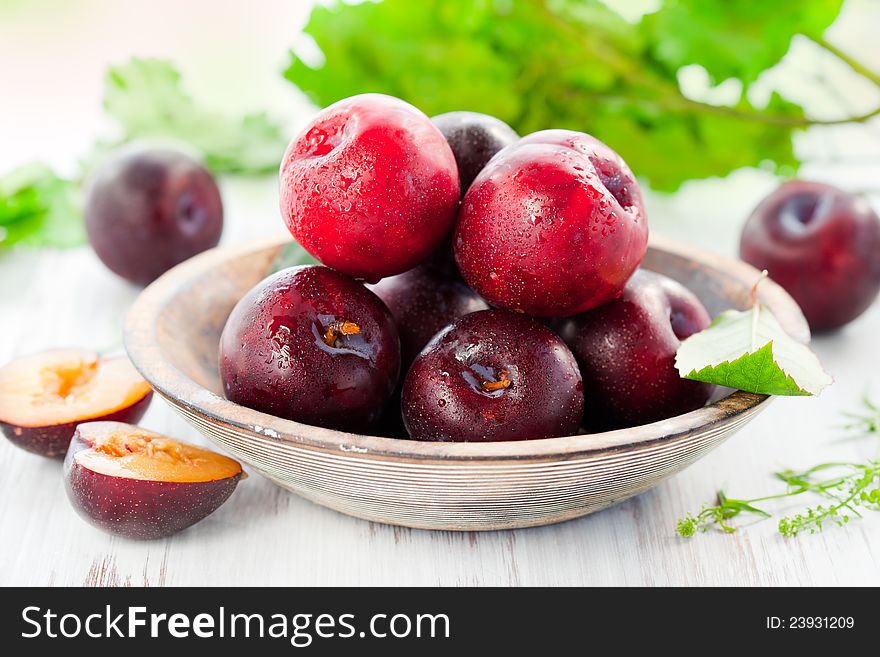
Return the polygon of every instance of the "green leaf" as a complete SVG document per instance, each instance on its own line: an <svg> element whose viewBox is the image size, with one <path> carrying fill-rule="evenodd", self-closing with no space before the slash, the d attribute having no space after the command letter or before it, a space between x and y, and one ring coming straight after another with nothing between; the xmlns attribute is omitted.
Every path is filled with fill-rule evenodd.
<svg viewBox="0 0 880 657"><path fill-rule="evenodd" d="M815 354L805 345L795 340L787 334L767 307L757 306L749 311L727 311L718 316L709 328L686 339L679 348L676 358L676 366L680 374L685 378L708 382L759 394L798 396L819 394L833 380L824 370Z"/></svg>
<svg viewBox="0 0 880 657"><path fill-rule="evenodd" d="M698 64L705 68L714 84L729 78L739 78L746 87L757 79L762 72L779 62L789 49L793 37L798 33L819 38L840 12L842 0L776 0L772 2L756 2L752 0L664 0L660 10L643 18L642 28L650 44L650 52L671 71L690 64Z"/></svg>
<svg viewBox="0 0 880 657"><path fill-rule="evenodd" d="M654 189L673 190L687 179L726 175L736 168L762 166L776 173L792 174L798 167L791 139L804 122L802 108L774 94L766 107L755 107L744 95L730 107L715 107L684 99L678 82L678 68L693 63L704 65L714 80L737 76L746 88L755 77L781 59L795 33L820 34L837 13L840 0L802 0L789 12L780 12L775 4L716 0L707 2L666 0L659 11L632 25L598 0L555 0L511 2L507 0L389 0L351 4L337 0L315 6L305 30L323 52L324 62L314 66L293 53L285 76L319 105L326 106L346 96L371 91L400 96L430 115L463 108L499 116L522 134L553 127L586 131L611 144Z"/></svg>
<svg viewBox="0 0 880 657"><path fill-rule="evenodd" d="M288 268L300 265L318 264L318 261L312 256L296 241L291 241L282 248L270 265L267 276Z"/></svg>
<svg viewBox="0 0 880 657"><path fill-rule="evenodd" d="M282 130L264 114L254 114L239 118L231 118L201 107L185 92L180 74L168 61L135 58L123 66L111 67L107 72L104 102L105 109L120 125L125 134L124 141L145 138L162 138L188 143L201 153L206 165L215 172L252 173L272 172L277 170L287 142Z"/></svg>
<svg viewBox="0 0 880 657"><path fill-rule="evenodd" d="M0 179L0 248L18 245L33 247L54 247L63 248L77 246L86 242L85 230L79 208L79 189L74 182L61 178L45 165L34 163L16 169Z"/></svg>

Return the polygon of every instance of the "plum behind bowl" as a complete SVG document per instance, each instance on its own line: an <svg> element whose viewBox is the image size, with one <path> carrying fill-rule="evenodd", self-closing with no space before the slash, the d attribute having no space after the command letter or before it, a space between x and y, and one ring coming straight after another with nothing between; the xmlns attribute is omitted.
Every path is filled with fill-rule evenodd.
<svg viewBox="0 0 880 657"><path fill-rule="evenodd" d="M643 492L691 464L732 435L768 405L769 397L736 391L703 408L659 422L608 432L520 442L458 443L419 442L335 431L284 420L236 405L223 398L217 368L217 343L227 316L239 298L266 275L286 240L277 239L259 244L207 252L175 268L143 292L128 316L124 338L131 360L156 390L190 423L229 453L281 486L319 504L361 518L410 527L452 530L490 530L545 525L587 515ZM680 281L696 293L712 317L730 307L747 308L758 272L749 265L654 236L642 266ZM761 286L760 300L771 308L787 331L803 342L809 341L809 328L795 301L777 285L769 280Z"/></svg>

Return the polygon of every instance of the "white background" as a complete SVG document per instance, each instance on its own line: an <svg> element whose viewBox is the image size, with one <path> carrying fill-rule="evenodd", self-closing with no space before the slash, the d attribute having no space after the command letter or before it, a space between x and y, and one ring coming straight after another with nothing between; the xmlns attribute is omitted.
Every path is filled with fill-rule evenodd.
<svg viewBox="0 0 880 657"><path fill-rule="evenodd" d="M818 399L781 399L733 439L682 474L638 498L595 516L548 528L480 534L435 533L384 526L349 518L306 502L253 475L218 512L194 528L165 541L138 543L104 535L78 519L64 495L60 463L41 459L0 440L0 584L274 584L875 584L880 584L880 516L791 541L776 534L773 521L752 525L733 535L710 533L687 542L674 536L675 519L707 502L722 485L733 496L758 496L778 489L769 473L784 466L805 467L821 461L866 458L876 454L879 440L840 441L833 429L841 410L853 408L875 378L875 398L880 398L880 304L840 333L816 339L814 347L837 382ZM100 109L103 75L108 63L122 63L131 55L168 57L178 64L194 97L230 112L269 110L294 132L314 110L279 74L308 14L310 2L286 1L153 0L149 2L0 0L0 173L31 159L46 160L68 173L108 127ZM138 291L107 272L87 247L73 251L0 253L0 363L47 347L71 345L103 349L121 345L121 320ZM693 182L674 196L647 194L652 229L722 253L735 254L739 230L749 211L777 182L769 174L743 169L722 180ZM877 91L804 42L797 41L783 64L762 80L763 89L783 88L817 116L830 117L867 110L880 102ZM880 173L880 125L813 129L797 139L797 149L808 161L801 174L867 193L877 208ZM231 244L282 231L273 178L222 181L228 221L223 243ZM879 3L851 0L827 37L835 43L880 70ZM142 425L197 443L204 440L157 398ZM694 95L706 94L698 70L687 73L684 83ZM815 73L831 78L838 92L816 88ZM613 135L598 135L613 146Z"/></svg>

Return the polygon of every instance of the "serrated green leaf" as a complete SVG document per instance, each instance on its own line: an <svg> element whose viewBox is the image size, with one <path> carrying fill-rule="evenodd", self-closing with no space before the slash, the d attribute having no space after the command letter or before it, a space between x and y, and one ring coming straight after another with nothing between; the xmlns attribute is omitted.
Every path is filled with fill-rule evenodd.
<svg viewBox="0 0 880 657"><path fill-rule="evenodd" d="M803 0L791 14L774 13L775 5L714 0L689 19L686 3L673 1L638 24L628 23L598 0L556 0L511 2L504 0L387 0L352 5L339 0L315 6L305 29L325 55L323 64L314 67L293 53L285 76L322 107L350 95L371 91L403 97L430 115L464 108L498 116L523 134L546 128L566 128L588 132L607 142L625 158L637 175L658 190L674 190L685 180L725 175L738 168L761 166L778 173L792 174L798 167L791 138L802 123L802 109L774 94L766 107L754 107L744 95L729 109L695 105L682 98L677 73L681 66L692 63L706 64L712 78L739 76L745 84L783 56L794 32L820 33L837 13L839 0ZM730 30L736 38L729 47L719 41ZM668 43L675 53L657 53L660 43ZM739 40L749 46L740 52Z"/></svg>
<svg viewBox="0 0 880 657"><path fill-rule="evenodd" d="M760 306L747 311L727 311L718 316L709 328L686 339L679 348L676 358L676 367L683 377L761 394L791 396L816 395L832 381L810 349L787 334L767 306Z"/></svg>
<svg viewBox="0 0 880 657"><path fill-rule="evenodd" d="M778 63L788 51L793 37L797 34L819 37L838 15L843 0L776 0L772 2L756 2L752 0L664 0L659 10L646 16L641 24L654 56L673 71L690 64L698 64L705 68L714 84L729 78L739 78L747 88L763 71Z"/></svg>
<svg viewBox="0 0 880 657"><path fill-rule="evenodd" d="M22 246L67 248L86 243L85 230L79 207L79 189L75 183L58 176L44 164L34 163L16 169L0 179L0 247Z"/></svg>
<svg viewBox="0 0 880 657"><path fill-rule="evenodd" d="M199 106L184 90L180 74L171 63L163 60L134 58L125 65L109 68L106 78L104 105L106 110L120 125L125 134L124 141L146 138L169 139L187 143L200 152L207 166L217 173L259 173L276 171L288 141L280 127L263 114L254 114L239 118L231 118Z"/></svg>

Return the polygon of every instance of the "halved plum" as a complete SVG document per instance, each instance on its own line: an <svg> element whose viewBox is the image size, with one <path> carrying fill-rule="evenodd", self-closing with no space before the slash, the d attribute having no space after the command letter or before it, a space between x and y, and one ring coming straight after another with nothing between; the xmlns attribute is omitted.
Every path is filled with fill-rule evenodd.
<svg viewBox="0 0 880 657"><path fill-rule="evenodd" d="M88 422L77 427L64 464L66 487L70 501L81 516L100 529L129 538L152 539L170 536L204 519L227 500L244 474L238 461L221 454L127 424L116 422Z"/></svg>
<svg viewBox="0 0 880 657"><path fill-rule="evenodd" d="M103 358L91 351L78 349L57 349L19 358L0 369L0 429L12 443L30 452L59 459L64 457L76 427L81 422L95 420L140 421L152 399L152 390L126 357Z"/></svg>

